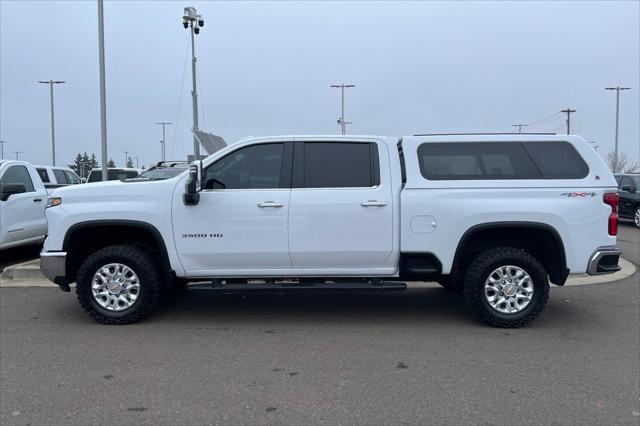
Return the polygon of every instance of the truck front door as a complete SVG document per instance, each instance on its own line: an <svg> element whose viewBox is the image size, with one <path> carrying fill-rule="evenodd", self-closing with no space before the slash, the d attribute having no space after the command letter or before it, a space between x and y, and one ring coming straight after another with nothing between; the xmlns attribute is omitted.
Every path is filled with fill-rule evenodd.
<svg viewBox="0 0 640 426"><path fill-rule="evenodd" d="M283 274L291 270L287 233L287 224L289 209L292 144L283 140L243 146L219 159L202 171L204 188L200 193L199 205L185 207L180 197L174 197L173 227L176 246L182 265L189 276L265 276Z"/></svg>
<svg viewBox="0 0 640 426"><path fill-rule="evenodd" d="M0 201L0 228L3 234L2 239L3 244L8 244L31 240L44 237L47 231L47 225L45 215L45 209L47 194L36 173L31 173L25 165L15 164L7 167L0 177L0 185L23 185L26 192L11 195L6 201Z"/></svg>

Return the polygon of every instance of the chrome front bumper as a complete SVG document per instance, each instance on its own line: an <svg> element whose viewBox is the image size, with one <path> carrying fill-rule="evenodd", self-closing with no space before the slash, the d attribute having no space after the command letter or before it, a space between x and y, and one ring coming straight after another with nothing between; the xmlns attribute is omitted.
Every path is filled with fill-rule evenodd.
<svg viewBox="0 0 640 426"><path fill-rule="evenodd" d="M597 275L614 273L620 270L622 268L618 265L619 257L623 251L618 248L613 246L607 247L600 247L594 252L590 258L587 270L587 275Z"/></svg>
<svg viewBox="0 0 640 426"><path fill-rule="evenodd" d="M42 273L50 280L62 287L64 286L68 287L68 283L66 277L66 260L67 252L40 252L40 268Z"/></svg>

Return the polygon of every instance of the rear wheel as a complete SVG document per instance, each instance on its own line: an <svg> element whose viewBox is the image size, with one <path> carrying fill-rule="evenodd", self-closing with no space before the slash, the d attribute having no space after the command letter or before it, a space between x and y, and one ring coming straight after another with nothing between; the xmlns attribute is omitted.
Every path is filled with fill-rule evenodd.
<svg viewBox="0 0 640 426"><path fill-rule="evenodd" d="M139 247L124 245L114 245L99 250L88 257L82 264L78 272L76 291L78 299L83 309L95 320L104 324L127 324L135 322L146 316L158 303L163 286L161 277L156 263L150 253Z"/></svg>
<svg viewBox="0 0 640 426"><path fill-rule="evenodd" d="M640 205L636 207L634 214L634 223L636 227L640 228Z"/></svg>
<svg viewBox="0 0 640 426"><path fill-rule="evenodd" d="M536 318L542 311L548 299L549 291L549 284L546 271L541 263L534 257L520 249L507 247L489 249L477 256L468 267L464 282L464 296L472 311L488 324L496 327L509 328L515 328L525 326Z"/></svg>

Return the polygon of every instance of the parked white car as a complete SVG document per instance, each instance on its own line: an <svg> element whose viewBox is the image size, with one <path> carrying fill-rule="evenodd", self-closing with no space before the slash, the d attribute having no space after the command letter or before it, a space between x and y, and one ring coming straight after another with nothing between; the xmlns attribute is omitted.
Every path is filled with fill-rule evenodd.
<svg viewBox="0 0 640 426"><path fill-rule="evenodd" d="M73 185L82 183L80 177L69 168L56 166L35 166L38 174L44 185L47 190L50 191L57 188L69 185Z"/></svg>
<svg viewBox="0 0 640 426"><path fill-rule="evenodd" d="M47 192L34 166L28 162L7 160L0 160L0 250L16 246L40 242L44 240L47 230L47 224L45 216L45 208L47 200Z"/></svg>
<svg viewBox="0 0 640 426"><path fill-rule="evenodd" d="M616 247L618 198L616 181L602 159L583 138L570 135L507 135L416 135L401 138L364 136L289 136L246 139L191 165L190 172L166 180L100 183L62 188L55 193L47 210L50 232L41 255L42 272L67 292L74 281L81 306L98 322L114 324L132 323L148 314L168 288L190 282L209 281L211 288L225 291L243 289L262 290L341 289L399 290L407 287L402 281L435 281L463 295L472 311L491 326L520 328L541 313L549 296L549 282L563 286L569 274L604 274L618 271L621 251ZM265 280L263 285L246 280Z"/></svg>

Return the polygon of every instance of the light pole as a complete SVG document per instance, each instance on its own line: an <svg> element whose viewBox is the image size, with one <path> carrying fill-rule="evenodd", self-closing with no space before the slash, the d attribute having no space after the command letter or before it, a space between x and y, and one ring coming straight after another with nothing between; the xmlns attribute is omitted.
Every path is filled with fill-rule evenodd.
<svg viewBox="0 0 640 426"><path fill-rule="evenodd" d="M619 123L619 110L620 90L630 90L630 87L622 87L619 86L615 87L608 87L604 90L616 90L616 112L615 135L615 146L614 150L616 162L618 158L618 145Z"/></svg>
<svg viewBox="0 0 640 426"><path fill-rule="evenodd" d="M23 152L19 151L14 151L14 153L16 156L16 160L19 160L19 154Z"/></svg>
<svg viewBox="0 0 640 426"><path fill-rule="evenodd" d="M574 109L568 108L564 110L561 110L562 113L566 113L567 115L566 123L567 127L567 135L570 134L570 128L571 130L570 122L571 124L570 118L571 114L577 111Z"/></svg>
<svg viewBox="0 0 640 426"><path fill-rule="evenodd" d="M124 168L126 168L128 163L128 151L124 151L125 155L125 159Z"/></svg>
<svg viewBox="0 0 640 426"><path fill-rule="evenodd" d="M7 142L0 140L0 159L3 159L4 157L4 144L8 143Z"/></svg>
<svg viewBox="0 0 640 426"><path fill-rule="evenodd" d="M197 105L196 74L195 40L195 35L199 34L200 28L204 26L204 20L201 15L198 14L196 8L192 7L184 7L183 23L185 29L190 28L192 59L192 80L193 124L193 130L199 130L198 125L198 109ZM194 160L198 160L200 156L199 143L195 135L193 136L194 154Z"/></svg>
<svg viewBox="0 0 640 426"><path fill-rule="evenodd" d="M98 0L98 22L99 44L100 95L101 132L101 150L102 172L102 181L108 181L108 176L107 165L108 161L107 154L107 134L106 111L106 95L105 72L104 30L103 0Z"/></svg>
<svg viewBox="0 0 640 426"><path fill-rule="evenodd" d="M352 122L346 122L344 115L344 92L345 88L352 88L356 86L353 84L339 84L334 85L330 85L331 88L341 88L341 115L339 119L338 118L338 123L341 127L341 131L342 135L346 134L346 124L352 124Z"/></svg>
<svg viewBox="0 0 640 426"><path fill-rule="evenodd" d="M166 142L165 135L165 127L166 125L170 125L173 123L167 122L156 122L157 125L162 125L162 133L161 148L161 160L165 162L165 140Z"/></svg>
<svg viewBox="0 0 640 426"><path fill-rule="evenodd" d="M136 161L136 168L139 168L139 157L137 156L135 157Z"/></svg>
<svg viewBox="0 0 640 426"><path fill-rule="evenodd" d="M50 94L50 108L51 130L52 152L52 165L54 166L56 165L55 150L55 135L54 112L54 99L53 84L64 84L66 81L58 81L50 80L48 81L38 81L38 83L45 84L49 84Z"/></svg>

